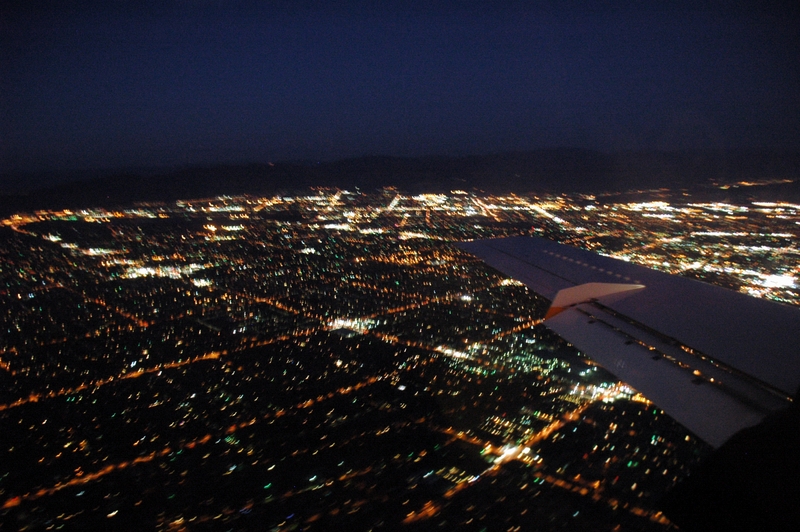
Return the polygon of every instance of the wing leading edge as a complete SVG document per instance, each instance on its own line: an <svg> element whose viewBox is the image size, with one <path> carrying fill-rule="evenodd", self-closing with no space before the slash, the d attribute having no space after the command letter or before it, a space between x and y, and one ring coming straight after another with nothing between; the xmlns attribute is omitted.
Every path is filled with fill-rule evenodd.
<svg viewBox="0 0 800 532"><path fill-rule="evenodd" d="M536 237L515 237L462 243L460 246L553 302L544 324L643 394L706 442L717 448L739 430L757 424L767 415L790 405L792 396L800 384L800 359L796 335L800 328L800 309L759 299L690 279L667 274Z"/></svg>

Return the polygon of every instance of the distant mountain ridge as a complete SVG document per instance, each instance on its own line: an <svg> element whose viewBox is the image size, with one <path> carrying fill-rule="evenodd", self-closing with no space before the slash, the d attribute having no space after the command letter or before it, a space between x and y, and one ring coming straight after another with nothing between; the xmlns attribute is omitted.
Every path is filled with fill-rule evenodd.
<svg viewBox="0 0 800 532"><path fill-rule="evenodd" d="M370 191L386 186L394 186L407 193L442 192L456 189L481 190L494 193L563 192L594 192L626 190L632 188L682 187L715 181L724 183L746 180L800 178L800 153L760 150L602 153L596 151L560 148L459 157L433 157L411 158L372 156L315 164L290 163L199 166L161 172L128 172L63 183L25 194L0 196L0 214L41 209L125 205L145 201L159 201L241 194L268 195L298 191L312 186L354 188Z"/></svg>

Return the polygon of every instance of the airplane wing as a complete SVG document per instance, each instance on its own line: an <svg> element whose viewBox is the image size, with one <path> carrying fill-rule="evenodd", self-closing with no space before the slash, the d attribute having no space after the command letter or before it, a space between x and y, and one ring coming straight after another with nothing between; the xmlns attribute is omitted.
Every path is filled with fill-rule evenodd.
<svg viewBox="0 0 800 532"><path fill-rule="evenodd" d="M800 309L750 296L688 278L668 274L537 237L514 237L460 243L460 247L553 301L544 324L649 399L706 442L717 448L741 429L758 424L765 416L790 406L800 383Z"/></svg>

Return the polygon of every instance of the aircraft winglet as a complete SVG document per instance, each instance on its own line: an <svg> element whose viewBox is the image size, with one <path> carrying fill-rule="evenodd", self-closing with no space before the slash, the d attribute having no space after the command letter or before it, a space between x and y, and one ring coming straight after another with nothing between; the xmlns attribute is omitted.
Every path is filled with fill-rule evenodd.
<svg viewBox="0 0 800 532"><path fill-rule="evenodd" d="M602 283L596 282L592 282L560 290L556 295L550 307L545 316L545 320L555 316L568 308L580 303L603 300L613 296L643 289L646 285L636 284Z"/></svg>

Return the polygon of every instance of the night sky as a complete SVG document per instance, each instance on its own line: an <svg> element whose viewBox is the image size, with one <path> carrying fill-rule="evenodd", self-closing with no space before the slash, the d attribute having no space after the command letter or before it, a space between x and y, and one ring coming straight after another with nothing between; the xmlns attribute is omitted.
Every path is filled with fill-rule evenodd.
<svg viewBox="0 0 800 532"><path fill-rule="evenodd" d="M2 2L0 24L0 173L85 168L156 167L223 162L236 163L294 159L323 160L374 154L413 156L433 154L455 155L550 147L572 147L605 150L761 147L800 150L800 10L788 3L756 8L755 2L574 2L212 1L190 0L75 2L34 2Z"/></svg>

